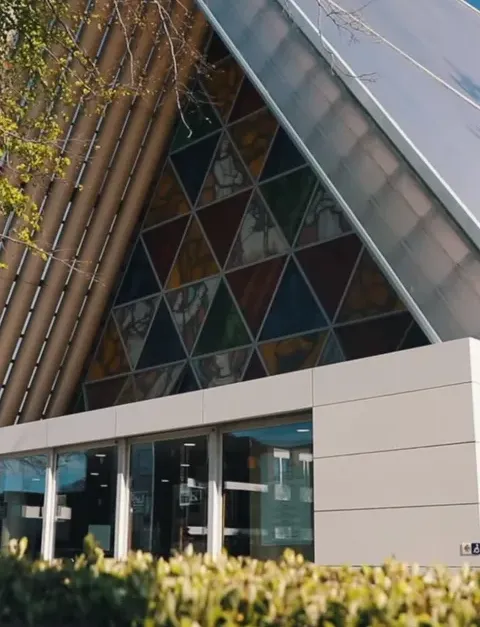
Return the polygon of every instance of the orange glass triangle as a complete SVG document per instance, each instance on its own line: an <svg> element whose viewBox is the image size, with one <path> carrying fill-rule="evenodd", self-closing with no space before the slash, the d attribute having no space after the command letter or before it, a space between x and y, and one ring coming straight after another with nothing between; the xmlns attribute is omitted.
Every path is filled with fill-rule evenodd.
<svg viewBox="0 0 480 627"><path fill-rule="evenodd" d="M145 220L145 227L149 227L154 226L174 217L187 214L190 210L189 204L172 167L168 161L158 184L151 202L149 210Z"/></svg>
<svg viewBox="0 0 480 627"><path fill-rule="evenodd" d="M185 284L206 278L219 272L219 269L207 242L195 217L191 223L184 238L181 248L167 284L167 289L173 289L178 288Z"/></svg>
<svg viewBox="0 0 480 627"><path fill-rule="evenodd" d="M278 126L277 121L268 109L264 109L237 123L230 127L230 133L241 156L248 167L253 177L257 179L262 171L269 148Z"/></svg>

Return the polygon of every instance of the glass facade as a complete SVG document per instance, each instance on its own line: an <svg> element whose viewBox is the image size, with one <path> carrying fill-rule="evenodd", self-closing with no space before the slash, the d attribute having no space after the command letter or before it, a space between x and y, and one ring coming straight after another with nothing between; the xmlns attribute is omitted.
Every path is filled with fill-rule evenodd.
<svg viewBox="0 0 480 627"><path fill-rule="evenodd" d="M0 549L5 549L11 539L28 538L30 557L74 559L83 552L85 536L92 535L107 557L120 557L131 551L144 551L165 559L192 546L197 553L214 552L223 547L232 555L269 559L279 559L286 548L292 548L312 561L314 554L313 514L314 508L312 410L303 410L299 413L245 421L232 429L222 425L188 432L146 436L113 443L18 458L0 458Z"/></svg>
<svg viewBox="0 0 480 627"><path fill-rule="evenodd" d="M42 520L44 503L47 460L46 454L26 457L10 459L0 459L0 548L4 549L12 539L19 539L24 537L28 539L28 553L33 559L40 555L42 535Z"/></svg>
<svg viewBox="0 0 480 627"><path fill-rule="evenodd" d="M207 548L208 461L206 436L175 440L171 440L134 444L131 449L130 510L130 532L129 545L132 550L141 550L151 552L158 556L169 557L173 551L182 551L191 544L197 552L205 552Z"/></svg>
<svg viewBox="0 0 480 627"><path fill-rule="evenodd" d="M57 460L56 487L57 485L55 525L55 543L54 556L60 558L73 558L83 552L83 540L89 533L94 536L106 555L111 556L114 550L116 490L117 484L117 451L114 446L83 451L75 451L59 454Z"/></svg>
<svg viewBox="0 0 480 627"><path fill-rule="evenodd" d="M224 435L223 442L224 522L224 545L230 555L248 555L260 559L275 559L280 557L286 548L292 548L313 561L313 456L312 423L308 414L299 421L267 427L235 431Z"/></svg>
<svg viewBox="0 0 480 627"><path fill-rule="evenodd" d="M428 342L355 233L336 202L279 125L235 61L214 36L208 53L216 69L195 85L196 103L185 106L184 119L177 127L132 253L121 279L119 289L95 350L83 386L86 409L93 409L163 396L414 347Z"/></svg>

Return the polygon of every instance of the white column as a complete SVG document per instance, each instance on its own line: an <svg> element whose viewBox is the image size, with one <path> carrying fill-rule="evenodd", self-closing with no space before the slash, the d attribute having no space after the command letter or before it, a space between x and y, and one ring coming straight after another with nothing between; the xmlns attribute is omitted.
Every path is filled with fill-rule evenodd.
<svg viewBox="0 0 480 627"><path fill-rule="evenodd" d="M45 490L43 512L43 519L41 549L41 555L44 560L52 560L54 556L54 552L55 536L57 491L56 480L56 474L57 456L53 450L48 452L48 457L45 480Z"/></svg>
<svg viewBox="0 0 480 627"><path fill-rule="evenodd" d="M207 552L215 556L220 554L223 544L222 480L222 471L223 467L222 460L222 437L217 428L210 433L208 441L208 507L207 530Z"/></svg>
<svg viewBox="0 0 480 627"><path fill-rule="evenodd" d="M121 440L117 446L117 475L116 498L115 531L115 539L114 554L115 558L120 559L126 558L129 550L129 531L130 509L130 447L126 440Z"/></svg>

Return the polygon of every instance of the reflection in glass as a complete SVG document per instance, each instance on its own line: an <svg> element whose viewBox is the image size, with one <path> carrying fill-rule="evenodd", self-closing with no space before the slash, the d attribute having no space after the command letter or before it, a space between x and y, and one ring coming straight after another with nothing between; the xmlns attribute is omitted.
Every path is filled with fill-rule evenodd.
<svg viewBox="0 0 480 627"><path fill-rule="evenodd" d="M112 556L114 548L117 459L116 447L107 448L65 453L58 456L57 469L57 501L55 535L55 557L73 558L82 552L84 538L91 533L107 556Z"/></svg>
<svg viewBox="0 0 480 627"><path fill-rule="evenodd" d="M306 559L313 560L313 463L312 422L306 415L304 421L263 428L257 428L229 433L224 436L223 451L225 508L224 519L224 546L231 555L248 555L258 559L275 559L281 556L286 548L291 548L303 554Z"/></svg>
<svg viewBox="0 0 480 627"><path fill-rule="evenodd" d="M0 548L5 548L11 539L20 539L24 537L28 539L28 554L33 558L39 557L41 548L42 525L47 459L46 454L21 458L0 460Z"/></svg>
<svg viewBox="0 0 480 627"><path fill-rule="evenodd" d="M207 547L207 492L208 482L207 441L206 437L190 437L182 440L172 440L134 444L131 450L131 469L130 546L131 550L142 550L152 552L155 556L169 557L173 551L183 551L190 543L197 552L205 552Z"/></svg>

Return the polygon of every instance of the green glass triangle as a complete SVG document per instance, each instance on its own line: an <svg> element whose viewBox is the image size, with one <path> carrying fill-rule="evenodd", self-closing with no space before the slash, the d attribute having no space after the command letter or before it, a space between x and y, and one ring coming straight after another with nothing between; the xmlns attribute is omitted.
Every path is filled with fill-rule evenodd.
<svg viewBox="0 0 480 627"><path fill-rule="evenodd" d="M313 171L310 168L306 167L262 185L260 189L266 201L278 223L282 229L289 243L293 243L294 240L310 201L317 178Z"/></svg>
<svg viewBox="0 0 480 627"><path fill-rule="evenodd" d="M198 87L193 96L194 100L189 104L184 112L183 118L179 118L175 135L171 147L170 152L175 152L197 140L202 138L220 128L220 121L212 106L208 101L206 94Z"/></svg>
<svg viewBox="0 0 480 627"><path fill-rule="evenodd" d="M242 319L234 302L223 280L218 289L197 344L194 353L195 355L199 355L228 350L243 345L249 344L251 340Z"/></svg>

